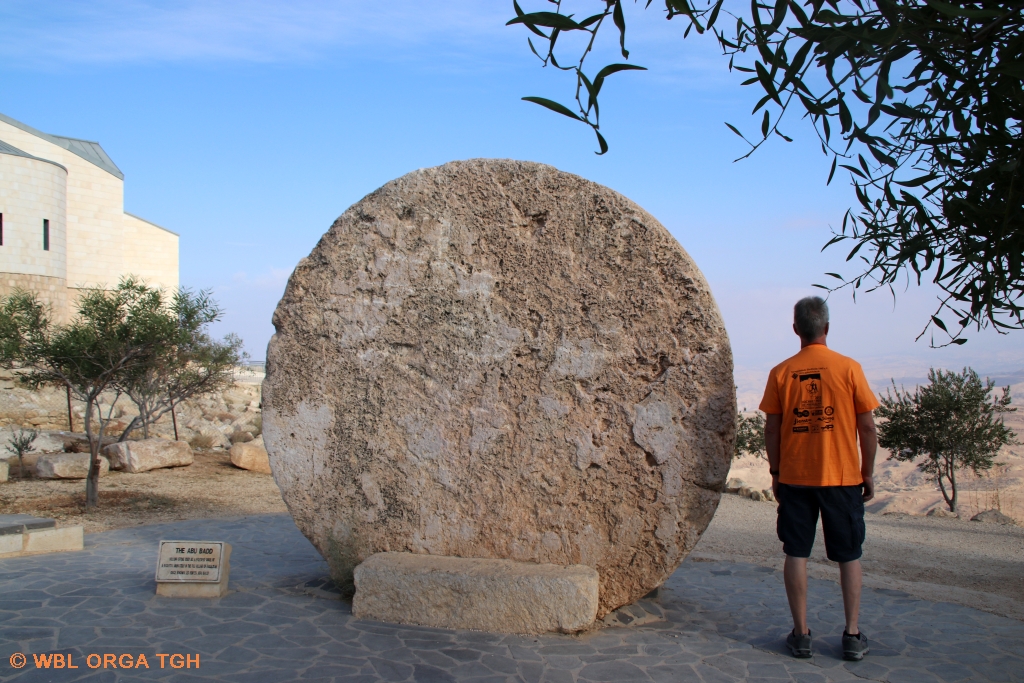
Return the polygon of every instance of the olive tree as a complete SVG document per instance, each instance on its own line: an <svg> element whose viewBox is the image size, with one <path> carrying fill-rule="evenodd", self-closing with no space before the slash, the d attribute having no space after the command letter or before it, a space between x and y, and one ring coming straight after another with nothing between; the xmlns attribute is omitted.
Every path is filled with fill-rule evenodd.
<svg viewBox="0 0 1024 683"><path fill-rule="evenodd" d="M91 289L84 292L78 304L78 312L68 324L56 324L51 321L49 311L33 293L17 290L0 300L0 363L7 367L18 367L22 372L22 380L31 386L62 385L85 404L85 429L90 448L90 465L86 483L86 506L93 507L98 503L98 483L100 467L100 449L117 400L120 395L117 384L125 375L151 363L158 348L174 336L176 321L162 304L160 292L129 276L122 279L115 290ZM115 391L115 397L105 415L100 406L100 396L109 390Z"/></svg>
<svg viewBox="0 0 1024 683"><path fill-rule="evenodd" d="M1001 331L1024 328L1024 96L1024 5L1018 0L757 0L662 0L665 18L682 20L684 37L711 31L728 59L728 67L747 76L741 84L761 91L752 112L760 119L757 133L746 135L732 123L725 124L749 145L747 156L770 139L792 140L780 126L793 111L809 121L831 165L828 183L840 167L850 174L859 208L849 210L827 245L849 244L848 259L858 265L852 274L827 273L835 283L821 288L890 289L906 276L920 283L928 277L943 293L921 334L933 326L949 336L946 343L963 344L966 328L992 326ZM609 147L600 130L599 95L608 76L643 66L614 62L594 71L586 68L601 29L611 26L623 58L627 60L625 0L579 0L570 6L587 10L576 16L564 10L562 0L533 1L542 11L525 12L514 0L512 23L530 30L529 47L544 64L573 74L576 98L569 106L542 97L523 98L592 127L602 155ZM564 54L558 41L568 35L580 37ZM635 3L649 9L654 0Z"/></svg>
<svg viewBox="0 0 1024 683"><path fill-rule="evenodd" d="M976 474L991 468L1001 446L1016 443L1015 433L1003 424L1000 413L1017 410L1011 407L1010 387L1003 388L1001 396L992 396L994 384L991 380L982 381L974 370L966 367L962 373L932 369L928 373L929 384L915 389L914 393L893 389L882 399L876 414L884 420L878 425L879 445L892 451L891 459L918 463L918 467L936 482L950 511L957 512L958 502L957 470L970 469Z"/></svg>
<svg viewBox="0 0 1024 683"><path fill-rule="evenodd" d="M736 414L736 435L734 457L740 457L745 453L764 459L767 455L765 439L765 428L766 420L764 414L756 411L753 416L746 416L741 413Z"/></svg>
<svg viewBox="0 0 1024 683"><path fill-rule="evenodd" d="M121 434L119 441L124 441L133 430L141 428L145 439L149 437L149 427L183 401L222 389L233 381L233 369L246 354L241 351L242 341L236 335L228 335L221 341L213 340L207 332L207 326L221 318L222 312L208 291L192 292L182 287L175 295L168 309L175 322L173 336L156 348L149 363L138 365L120 375L114 384L137 406L138 414Z"/></svg>

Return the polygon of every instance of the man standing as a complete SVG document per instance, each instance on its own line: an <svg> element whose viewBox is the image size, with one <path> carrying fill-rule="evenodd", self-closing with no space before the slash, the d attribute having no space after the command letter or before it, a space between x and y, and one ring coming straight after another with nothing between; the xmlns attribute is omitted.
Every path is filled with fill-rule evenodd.
<svg viewBox="0 0 1024 683"><path fill-rule="evenodd" d="M811 552L820 512L827 557L839 565L846 624L842 640L844 660L860 660L868 651L867 640L858 627L862 577L860 559L865 536L864 503L874 496L873 472L877 438L872 412L879 405L858 363L827 348L829 317L827 305L820 297L806 297L795 304L793 329L801 340L801 351L772 369L760 407L766 415L766 445L774 494L778 502L777 532L785 553L784 580L795 627L786 642L794 657L811 658L811 634L807 624L807 559Z"/></svg>

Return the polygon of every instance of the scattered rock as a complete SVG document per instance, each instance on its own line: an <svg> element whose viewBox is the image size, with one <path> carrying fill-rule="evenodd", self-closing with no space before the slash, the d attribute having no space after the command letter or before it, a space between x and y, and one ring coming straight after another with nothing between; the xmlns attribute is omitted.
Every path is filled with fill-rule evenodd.
<svg viewBox="0 0 1024 683"><path fill-rule="evenodd" d="M762 492L758 490L751 490L748 497L752 500L759 502L765 500Z"/></svg>
<svg viewBox="0 0 1024 683"><path fill-rule="evenodd" d="M996 509L989 509L981 512L971 517L971 521L987 523L991 523L1007 525L1015 525L1015 520Z"/></svg>
<svg viewBox="0 0 1024 683"><path fill-rule="evenodd" d="M776 502L773 490L769 488L762 491L763 500L770 502Z"/></svg>
<svg viewBox="0 0 1024 683"><path fill-rule="evenodd" d="M740 489L748 485L741 479L735 478L731 478L725 483L724 492L732 494L738 493Z"/></svg>
<svg viewBox="0 0 1024 683"><path fill-rule="evenodd" d="M274 475L297 525L324 556L338 585L351 584L354 566L384 550L594 567L601 577L599 617L650 592L679 566L714 515L732 458L735 404L730 345L711 291L697 266L665 228L635 203L604 187L545 165L505 160L472 160L416 171L380 188L346 211L295 270L276 312L263 390L263 427Z"/></svg>
<svg viewBox="0 0 1024 683"><path fill-rule="evenodd" d="M193 464L194 458L192 450L187 442L154 438L144 440L116 443L106 447L103 452L109 458L112 469L133 473L138 473L162 468L186 466Z"/></svg>
<svg viewBox="0 0 1024 683"><path fill-rule="evenodd" d="M270 474L271 470L268 455L261 438L245 443L236 443L229 451L232 464L239 468L262 473Z"/></svg>
<svg viewBox="0 0 1024 683"><path fill-rule="evenodd" d="M91 455L87 453L59 453L40 455L35 464L35 476L44 479L85 479L88 475ZM100 455L100 477L105 476L110 470L108 459Z"/></svg>
<svg viewBox="0 0 1024 683"><path fill-rule="evenodd" d="M237 430L230 435L229 439L232 444L245 443L252 441L254 437L252 433L248 431Z"/></svg>
<svg viewBox="0 0 1024 683"><path fill-rule="evenodd" d="M950 511L947 507L941 505L931 508L926 514L927 517L952 518L959 518L958 514Z"/></svg>
<svg viewBox="0 0 1024 683"><path fill-rule="evenodd" d="M752 493L755 492L753 488L747 485L744 485L738 489L737 494L741 497L746 498L750 498Z"/></svg>

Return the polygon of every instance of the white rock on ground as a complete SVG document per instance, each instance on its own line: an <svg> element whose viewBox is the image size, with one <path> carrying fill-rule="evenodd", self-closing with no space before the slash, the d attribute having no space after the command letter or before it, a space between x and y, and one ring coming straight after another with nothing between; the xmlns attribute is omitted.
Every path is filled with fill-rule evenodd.
<svg viewBox="0 0 1024 683"><path fill-rule="evenodd" d="M133 473L138 473L162 468L186 466L193 464L194 456L191 448L187 442L154 438L136 441L128 441L108 445L103 452L108 457L112 469Z"/></svg>
<svg viewBox="0 0 1024 683"><path fill-rule="evenodd" d="M355 591L352 609L356 618L443 628L509 633L579 632L594 622L598 608L598 572L592 568L580 565L563 566L490 559L478 559L389 552L372 555L354 570Z"/></svg>
<svg viewBox="0 0 1024 683"><path fill-rule="evenodd" d="M237 443L230 448L230 456L232 464L239 468L267 474L271 473L268 454L264 446L262 436L252 441L244 443Z"/></svg>
<svg viewBox="0 0 1024 683"><path fill-rule="evenodd" d="M35 476L44 479L85 479L88 475L91 455L87 453L56 453L41 455L37 460L35 466ZM106 457L100 455L100 476L104 476L110 471L109 462Z"/></svg>

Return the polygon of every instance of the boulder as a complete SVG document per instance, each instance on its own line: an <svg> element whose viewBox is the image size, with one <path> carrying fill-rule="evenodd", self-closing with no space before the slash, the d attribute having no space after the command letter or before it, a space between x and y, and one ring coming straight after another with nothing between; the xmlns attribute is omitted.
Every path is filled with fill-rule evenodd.
<svg viewBox="0 0 1024 683"><path fill-rule="evenodd" d="M745 485L740 487L736 493L741 497L746 498L750 498L755 489L754 490L752 486Z"/></svg>
<svg viewBox="0 0 1024 683"><path fill-rule="evenodd" d="M104 448L104 452L110 460L111 468L130 473L139 473L164 468L186 466L191 465L194 461L193 451L187 442L155 438L136 441L128 441L112 444Z"/></svg>
<svg viewBox="0 0 1024 683"><path fill-rule="evenodd" d="M724 487L724 492L734 494L738 493L741 488L747 486L746 482L738 478L729 478Z"/></svg>
<svg viewBox="0 0 1024 683"><path fill-rule="evenodd" d="M91 455L87 453L58 453L40 455L35 464L35 477L45 479L85 479L88 475ZM100 477L104 476L109 473L110 465L108 459L100 455Z"/></svg>
<svg viewBox="0 0 1024 683"><path fill-rule="evenodd" d="M271 474L271 469L268 454L261 439L259 438L248 442L234 444L229 451L232 464L239 468L262 473Z"/></svg>
<svg viewBox="0 0 1024 683"><path fill-rule="evenodd" d="M987 523L991 523L1007 525L1015 525L1015 520L996 509L989 509L981 512L971 517L971 521Z"/></svg>
<svg viewBox="0 0 1024 683"><path fill-rule="evenodd" d="M750 491L748 496L751 500L759 502L765 500L763 492L755 489Z"/></svg>
<svg viewBox="0 0 1024 683"><path fill-rule="evenodd" d="M253 436L251 432L239 430L236 430L230 435L229 439L232 444L247 443L253 440Z"/></svg>
<svg viewBox="0 0 1024 683"><path fill-rule="evenodd" d="M263 430L275 478L297 526L326 558L336 583L351 586L355 566L375 553L387 551L590 567L600 574L599 617L661 585L696 544L717 507L733 455L735 402L730 345L716 304L701 272L675 239L646 211L610 189L541 164L501 160L470 160L417 171L385 185L347 210L296 268L275 313L263 391Z"/></svg>
<svg viewBox="0 0 1024 683"><path fill-rule="evenodd" d="M598 574L593 568L577 565L567 567L505 560L446 557L421 554L388 552L373 555L355 569L352 613L355 618L454 629L466 629L507 633L579 632L593 624L598 608Z"/></svg>
<svg viewBox="0 0 1024 683"><path fill-rule="evenodd" d="M770 488L761 491L762 496L762 500L769 502L776 502L773 490Z"/></svg>
<svg viewBox="0 0 1024 683"><path fill-rule="evenodd" d="M940 505L932 508L926 514L927 517L952 518L957 518L960 516L956 513L952 512L944 506Z"/></svg>

